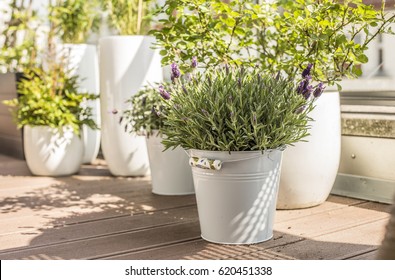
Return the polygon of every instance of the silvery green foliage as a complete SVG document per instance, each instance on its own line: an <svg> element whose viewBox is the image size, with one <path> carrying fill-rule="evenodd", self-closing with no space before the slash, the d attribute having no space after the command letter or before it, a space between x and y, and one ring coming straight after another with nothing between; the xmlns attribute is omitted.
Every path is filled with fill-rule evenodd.
<svg viewBox="0 0 395 280"><path fill-rule="evenodd" d="M235 67L210 68L204 73L196 72L176 79L172 85L164 88L170 95L169 99L164 99L166 104L165 111L163 132L167 137L162 141L166 148L173 148L180 146L186 149L194 149L218 151L248 151L272 149L286 145L290 145L305 138L308 134L310 118L307 114L313 109L314 95L307 97L297 91L298 83L293 79L283 77L279 74L262 74L258 69ZM316 90L312 86L311 91Z"/></svg>
<svg viewBox="0 0 395 280"><path fill-rule="evenodd" d="M128 105L128 109L125 109L120 119L120 124L124 127L125 131L132 133L133 132L149 136L153 134L153 130L161 130L164 124L164 101L159 92L159 85L154 86L148 86L143 89L126 101Z"/></svg>

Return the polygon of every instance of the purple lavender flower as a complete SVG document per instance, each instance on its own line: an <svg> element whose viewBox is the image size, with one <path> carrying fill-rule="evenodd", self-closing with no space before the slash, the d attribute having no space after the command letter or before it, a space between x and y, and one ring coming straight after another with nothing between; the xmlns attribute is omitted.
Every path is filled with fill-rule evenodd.
<svg viewBox="0 0 395 280"><path fill-rule="evenodd" d="M238 79L238 86L241 90L242 82L240 76Z"/></svg>
<svg viewBox="0 0 395 280"><path fill-rule="evenodd" d="M309 99L313 90L313 86L312 85L308 85L304 92L303 93L304 98L307 100Z"/></svg>
<svg viewBox="0 0 395 280"><path fill-rule="evenodd" d="M169 100L170 98L170 93L165 90L162 84L161 86L160 84L159 88L159 92L160 94L165 100Z"/></svg>
<svg viewBox="0 0 395 280"><path fill-rule="evenodd" d="M311 84L310 86L311 77L312 76L308 75L304 77L304 78L299 84L296 90L298 94L300 94L304 96L306 100L309 99L310 96L313 90L313 86Z"/></svg>
<svg viewBox="0 0 395 280"><path fill-rule="evenodd" d="M319 98L322 94L325 88L326 87L324 87L322 82L320 82L316 87L313 93L313 95L315 98Z"/></svg>
<svg viewBox="0 0 395 280"><path fill-rule="evenodd" d="M302 75L303 78L305 78L310 75L311 69L313 65L314 64L309 63L307 67L303 70Z"/></svg>
<svg viewBox="0 0 395 280"><path fill-rule="evenodd" d="M171 78L172 82L175 82L173 81L181 76L181 74L177 64L176 63L172 63L171 66Z"/></svg>
<svg viewBox="0 0 395 280"><path fill-rule="evenodd" d="M193 58L192 56L192 60L191 67L193 68L197 68L198 65L197 58L195 55Z"/></svg>
<svg viewBox="0 0 395 280"><path fill-rule="evenodd" d="M229 68L228 64L225 64L226 75L229 75Z"/></svg>

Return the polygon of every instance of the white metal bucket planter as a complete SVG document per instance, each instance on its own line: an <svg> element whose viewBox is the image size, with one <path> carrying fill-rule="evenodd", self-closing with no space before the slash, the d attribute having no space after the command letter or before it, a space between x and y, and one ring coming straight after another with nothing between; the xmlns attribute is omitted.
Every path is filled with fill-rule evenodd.
<svg viewBox="0 0 395 280"><path fill-rule="evenodd" d="M195 187L202 239L212 242L226 244L249 244L262 242L272 238L277 196L281 166L282 150L267 150L263 154L259 151L255 152L221 152L190 150L193 177Z"/></svg>
<svg viewBox="0 0 395 280"><path fill-rule="evenodd" d="M152 192L159 195L184 195L193 194L194 190L192 174L190 166L188 164L188 157L184 150L180 148L164 151L164 147L162 143L162 136L157 135L157 131L154 131L153 135L146 139L147 146L151 171L152 187Z"/></svg>
<svg viewBox="0 0 395 280"><path fill-rule="evenodd" d="M30 170L34 175L45 176L67 176L78 172L82 162L84 151L84 147L83 140L72 131L71 128L65 127L61 131L45 126L24 126L24 146L26 161Z"/></svg>

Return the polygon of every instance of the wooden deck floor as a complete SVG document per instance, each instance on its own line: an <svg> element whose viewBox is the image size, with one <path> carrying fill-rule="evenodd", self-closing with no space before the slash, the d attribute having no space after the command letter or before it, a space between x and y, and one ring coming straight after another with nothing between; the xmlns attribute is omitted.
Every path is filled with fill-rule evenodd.
<svg viewBox="0 0 395 280"><path fill-rule="evenodd" d="M221 245L209 243L201 239L195 199L193 195L176 197L155 195L151 193L150 178L117 178L110 176L103 160L94 165L84 165L79 174L71 177L53 178L31 176L24 162L19 160L0 155L0 259L192 259L196 260L207 259L373 259L384 235L384 229L389 217L389 205L335 196L330 196L327 202L320 206L307 209L276 212L275 232L273 240L258 244L241 246Z"/></svg>

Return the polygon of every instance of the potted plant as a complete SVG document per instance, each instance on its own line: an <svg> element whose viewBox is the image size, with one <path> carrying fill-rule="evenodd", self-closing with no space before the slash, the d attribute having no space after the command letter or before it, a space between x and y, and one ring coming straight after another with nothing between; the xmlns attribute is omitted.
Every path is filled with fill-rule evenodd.
<svg viewBox="0 0 395 280"><path fill-rule="evenodd" d="M339 2L331 0L316 1L310 0L293 1L289 0L259 1L254 5L249 1L237 0L227 3L215 0L202 2L197 0L167 0L158 12L163 18L159 21L163 26L161 30L152 31L162 49L162 64L169 64L173 61L179 62L184 72L192 56L196 56L202 60L201 67L209 67L222 62L239 65L254 65L262 69L274 72L281 71L293 76L310 62L313 66L310 74L314 80L324 83L328 88L311 113L311 117L315 119L308 142L297 144L285 152L279 197L279 208L301 208L317 205L325 201L331 190L337 174L340 158L340 119L339 84L344 77L356 77L361 74L360 65L367 62L366 51L370 43L379 33L391 33L390 25L394 20L394 15L385 12L384 0L381 10L375 10L373 6L366 5L358 0L351 0ZM301 157L305 159L304 165L298 164ZM338 90L329 87L338 84ZM357 37L361 39L358 44Z"/></svg>
<svg viewBox="0 0 395 280"><path fill-rule="evenodd" d="M135 133L145 135L151 173L152 185L152 193L160 195L185 195L194 193L194 189L191 170L188 164L188 157L184 150L179 147L173 150L164 151L162 140L165 136L161 131L164 125L164 102L158 91L163 91L167 84L156 87L148 86L141 90L127 101L129 108L123 112L121 119L121 123L129 133Z"/></svg>
<svg viewBox="0 0 395 280"><path fill-rule="evenodd" d="M49 14L51 22L54 26L56 35L62 43L59 47L63 56L67 57L70 70L81 78L79 85L79 91L83 92L85 91L99 95L99 72L98 57L96 45L92 44L87 44L89 36L98 31L101 19L100 14L100 7L98 1L71 0L61 0L53 2L49 7ZM93 130L83 125L84 143L84 152L83 163L90 163L97 157L100 146L100 139L101 135L100 130ZM100 123L100 99L90 100L88 106L92 108L93 117L96 123Z"/></svg>
<svg viewBox="0 0 395 280"><path fill-rule="evenodd" d="M83 156L83 141L81 137L81 126L85 124L92 128L97 128L93 120L90 107L82 106L83 101L98 98L94 95L86 93L82 94L78 93L77 76L71 76L59 65L51 65L51 71L40 68L35 68L25 74L26 78L22 79L18 86L20 97L5 101L5 104L12 107L17 126L24 129L24 146L26 161L30 170L34 175L49 176L61 176L70 175L78 172Z"/></svg>
<svg viewBox="0 0 395 280"><path fill-rule="evenodd" d="M0 152L9 155L24 158L22 141L23 136L21 131L18 131L12 119L11 115L3 105L1 101L18 97L16 85L25 70L36 65L38 60L37 55L38 48L37 43L37 27L40 21L36 15L36 11L32 8L32 1L29 3L22 1L9 1L8 5L1 11L3 15L0 21L0 122Z"/></svg>
<svg viewBox="0 0 395 280"><path fill-rule="evenodd" d="M109 25L116 29L119 35L104 37L99 40L100 56L100 80L102 121L101 125L102 135L102 151L112 174L120 176L143 176L149 174L149 165L144 136L126 133L118 124L119 113L126 109L125 101L135 94L145 85L162 81L162 73L159 52L150 48L155 38L145 35L150 25L150 1L134 0L103 0L104 7L108 14Z"/></svg>
<svg viewBox="0 0 395 280"><path fill-rule="evenodd" d="M192 74L181 79L176 64L172 65L174 84L160 93L166 101L164 126L161 131L167 136L162 142L167 149L180 146L189 152L195 188L202 237L210 242L233 244L242 244L255 243L267 240L272 237L278 185L280 176L282 152L286 147L307 137L310 118L308 114L313 108L313 101L323 92L322 84L312 86L308 70L303 73L303 78L297 86L295 77L284 78L281 74L267 74L255 68L231 67L211 68L202 73Z"/></svg>

